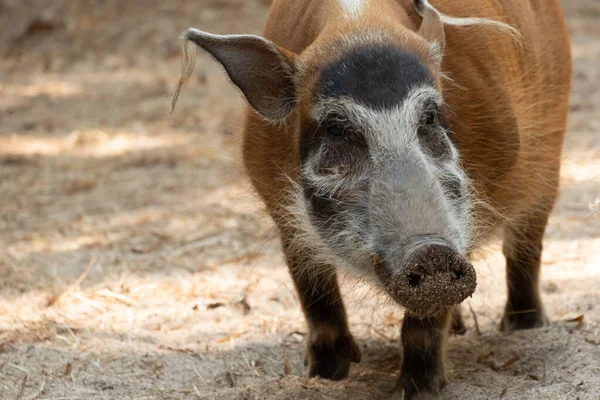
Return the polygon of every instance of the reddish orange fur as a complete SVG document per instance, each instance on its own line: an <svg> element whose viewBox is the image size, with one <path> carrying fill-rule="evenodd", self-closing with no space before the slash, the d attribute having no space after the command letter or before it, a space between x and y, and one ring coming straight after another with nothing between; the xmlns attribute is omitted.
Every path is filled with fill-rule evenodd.
<svg viewBox="0 0 600 400"><path fill-rule="evenodd" d="M557 193L562 144L566 123L571 74L571 58L569 41L561 10L556 0L476 0L465 2L450 0L432 0L432 5L445 14L455 17L484 17L500 20L518 29L523 35L521 43L506 33L487 26L460 27L446 26L446 45L441 72L450 79L437 78L448 110L448 122L455 132L461 159L474 185L478 201L475 207L478 238L484 238L491 229L544 199L553 201ZM313 67L324 64L336 56L335 52L322 52L322 45L336 38L343 38L355 31L371 28L387 32L388 39L420 55L432 70L436 68L423 38L415 34L422 19L414 11L411 0L372 0L358 20L343 18L336 0L312 1L307 0L289 1L275 0L262 35L288 51L291 58L302 65ZM299 88L299 105L281 125L267 122L249 110L245 126L243 148L244 162L252 183L280 228L286 223L285 206L292 201L288 196L290 183L285 176L297 181L299 174L298 133L294 126L299 116L307 114L314 77L308 77Z"/></svg>
<svg viewBox="0 0 600 400"><path fill-rule="evenodd" d="M360 349L350 333L335 274L336 260L320 259L319 238L303 243L295 240L311 233L312 225L301 227L305 219L301 186L300 139L300 122L310 120L321 70L354 46L385 43L415 54L432 73L445 103L444 113L460 156L460 160L470 179L469 203L473 203L474 227L467 234L474 236L469 253L499 227L504 227L504 254L507 260L508 299L502 324L503 329L523 329L541 326L547 321L538 291L543 233L558 190L561 151L566 123L571 76L571 57L568 36L557 0L434 0L431 7L424 3L419 8L425 23L413 8L413 0L365 0L361 3L346 3L347 7L360 6L358 15L345 13L339 0L275 0L263 33L264 37L277 45L281 53L269 43L257 38L235 37L238 47L220 47L227 39L193 30L186 32L185 40L194 40L224 64L233 63L237 69L228 74L258 111L248 110L243 139L244 163L252 183L280 230L283 248L310 330L308 344L308 375L339 379L347 377L351 362L360 362ZM435 315L415 315L407 310L402 329L403 357L401 374L395 391L404 398L421 398L421 394L436 394L445 386L444 345L451 314L446 308ZM438 11L451 17L466 18L481 17L485 23L471 26L442 25L440 21L457 22L439 15ZM505 25L488 23L492 18L511 26L521 34L510 32ZM453 324L461 328L460 312L454 309ZM247 61L256 62L256 53L262 55L257 64L245 70ZM191 71L188 58L182 83ZM232 57L233 49L242 52L239 61ZM381 265L375 256L373 263L376 271ZM278 66L287 72L284 78Z"/></svg>

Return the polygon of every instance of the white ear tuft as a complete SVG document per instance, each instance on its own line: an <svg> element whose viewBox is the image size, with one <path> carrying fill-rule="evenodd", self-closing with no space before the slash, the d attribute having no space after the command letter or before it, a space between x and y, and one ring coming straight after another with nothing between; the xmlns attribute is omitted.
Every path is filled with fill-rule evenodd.
<svg viewBox="0 0 600 400"><path fill-rule="evenodd" d="M509 35L520 45L523 39L521 32L508 24L488 18L471 17L467 18L458 18L449 16L440 12L431 5L428 0L413 0L413 5L416 11L423 19L419 34L432 43L432 55L441 62L445 45L444 25L457 26L485 26L493 28Z"/></svg>
<svg viewBox="0 0 600 400"><path fill-rule="evenodd" d="M498 21L490 18L470 17L462 18L452 17L438 11L430 4L428 0L413 0L413 5L418 14L422 17L425 17L425 13L427 9L432 9L437 12L443 25L460 26L485 26L494 28L511 36L519 43L523 38L521 32L509 24Z"/></svg>
<svg viewBox="0 0 600 400"><path fill-rule="evenodd" d="M193 72L194 60L193 43L210 53L224 68L230 79L242 92L251 107L264 118L273 121L283 120L295 106L296 87L294 81L295 64L293 55L281 49L273 43L259 36L251 35L217 35L190 28L182 36L184 55L181 78L173 98L173 107L176 101L181 87Z"/></svg>
<svg viewBox="0 0 600 400"><path fill-rule="evenodd" d="M417 12L423 19L421 26L419 29L418 34L427 40L430 44L432 58L441 65L445 47L445 33L441 15L427 0L414 0L413 3L414 7Z"/></svg>

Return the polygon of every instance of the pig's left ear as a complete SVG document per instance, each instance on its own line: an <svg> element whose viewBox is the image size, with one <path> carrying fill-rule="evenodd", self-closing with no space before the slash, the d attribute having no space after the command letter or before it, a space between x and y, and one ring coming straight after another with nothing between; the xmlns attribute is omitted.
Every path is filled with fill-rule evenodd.
<svg viewBox="0 0 600 400"><path fill-rule="evenodd" d="M261 37L252 35L215 35L191 28L183 35L183 40L193 42L211 54L224 68L232 82L242 91L250 106L266 119L275 121L284 119L294 107L296 103L296 88L294 80L294 74L296 70L293 54L282 49L273 43Z"/></svg>
<svg viewBox="0 0 600 400"><path fill-rule="evenodd" d="M444 25L440 13L426 0L413 0L413 5L418 14L423 18L422 23L419 29L418 34L427 40L430 44L432 57L440 66L442 60L445 47L445 36Z"/></svg>

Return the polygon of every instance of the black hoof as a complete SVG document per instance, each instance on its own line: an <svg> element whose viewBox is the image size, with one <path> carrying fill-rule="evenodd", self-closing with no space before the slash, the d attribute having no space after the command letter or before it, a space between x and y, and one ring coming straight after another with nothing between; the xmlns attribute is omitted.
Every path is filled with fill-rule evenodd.
<svg viewBox="0 0 600 400"><path fill-rule="evenodd" d="M510 332L509 331L529 329L539 328L547 325L549 322L542 309L537 310L515 311L507 310L502 319L500 327L502 331Z"/></svg>
<svg viewBox="0 0 600 400"><path fill-rule="evenodd" d="M395 389L392 398L394 400L430 400L437 399L440 391L446 386L447 382L442 372L431 372L431 374L424 374L422 370L414 373L408 373L402 372Z"/></svg>
<svg viewBox="0 0 600 400"><path fill-rule="evenodd" d="M333 331L323 332L322 330L321 335L315 335L309 340L307 361L308 367L308 376L313 377L318 376L326 379L335 380L340 380L348 377L351 362L360 362L361 356L361 351L350 333L339 335L332 335Z"/></svg>

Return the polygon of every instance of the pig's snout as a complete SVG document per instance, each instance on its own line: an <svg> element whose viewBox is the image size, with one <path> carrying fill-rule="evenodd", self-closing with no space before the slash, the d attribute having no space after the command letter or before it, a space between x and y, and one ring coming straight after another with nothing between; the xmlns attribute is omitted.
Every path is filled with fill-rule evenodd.
<svg viewBox="0 0 600 400"><path fill-rule="evenodd" d="M395 266L388 262L376 262L375 269L377 274L384 284L390 295L402 305L411 311L420 315L431 315L455 304L459 304L474 293L476 286L476 274L473 266L448 243L442 239L431 239L424 241L420 240L408 246L404 256L399 265Z"/></svg>

